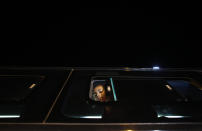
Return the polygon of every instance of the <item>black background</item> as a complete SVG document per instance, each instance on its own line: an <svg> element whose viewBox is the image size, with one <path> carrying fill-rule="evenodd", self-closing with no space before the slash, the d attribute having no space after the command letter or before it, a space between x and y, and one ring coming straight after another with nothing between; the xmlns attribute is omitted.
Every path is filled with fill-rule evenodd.
<svg viewBox="0 0 202 131"><path fill-rule="evenodd" d="M25 9L18 8L13 10L7 9L3 10L1 18L1 29L0 66L87 66L112 66L151 67L158 64L161 67L189 67L193 68L202 66L201 57L201 50L200 45L201 41L200 16L200 7L197 7L197 2L193 5L171 4L171 6L164 3L160 6L156 3L139 6L135 3L131 1L115 1L111 3L107 2L90 3L81 3L76 8L62 7L58 7L50 6L51 10L47 10L42 8L43 12L36 7L29 12Z"/></svg>

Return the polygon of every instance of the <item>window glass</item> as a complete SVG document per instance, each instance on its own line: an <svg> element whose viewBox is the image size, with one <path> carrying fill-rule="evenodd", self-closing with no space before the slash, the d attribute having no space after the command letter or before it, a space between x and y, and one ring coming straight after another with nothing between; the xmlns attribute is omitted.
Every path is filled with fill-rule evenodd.
<svg viewBox="0 0 202 131"><path fill-rule="evenodd" d="M181 120L192 118L202 118L201 110L202 110L201 102L202 102L201 95L202 97L201 91L199 88L192 84L191 79L186 78L174 77L139 77L117 76L97 76L95 77L90 77L85 79L84 77L78 78L79 82L73 82L68 91L69 91L65 101L63 111L64 115L70 118L89 119L107 121L116 121L135 122L158 121L166 121L178 119Z"/></svg>

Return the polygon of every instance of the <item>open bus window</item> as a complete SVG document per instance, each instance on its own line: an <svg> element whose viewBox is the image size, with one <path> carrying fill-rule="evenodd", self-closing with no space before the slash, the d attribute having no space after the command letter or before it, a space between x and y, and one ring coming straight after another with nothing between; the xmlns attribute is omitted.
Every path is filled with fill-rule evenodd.
<svg viewBox="0 0 202 131"><path fill-rule="evenodd" d="M114 87L113 80L112 78L93 78L91 81L91 83L89 93L89 98L94 101L99 102L106 102L117 101L116 95Z"/></svg>

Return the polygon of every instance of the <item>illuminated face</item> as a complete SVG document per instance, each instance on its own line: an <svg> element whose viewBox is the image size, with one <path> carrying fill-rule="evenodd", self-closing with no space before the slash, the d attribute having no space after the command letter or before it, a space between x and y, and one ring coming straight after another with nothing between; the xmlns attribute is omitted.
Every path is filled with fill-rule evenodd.
<svg viewBox="0 0 202 131"><path fill-rule="evenodd" d="M106 95L104 87L101 85L97 85L94 89L94 97L96 101L99 101L104 102L106 97Z"/></svg>

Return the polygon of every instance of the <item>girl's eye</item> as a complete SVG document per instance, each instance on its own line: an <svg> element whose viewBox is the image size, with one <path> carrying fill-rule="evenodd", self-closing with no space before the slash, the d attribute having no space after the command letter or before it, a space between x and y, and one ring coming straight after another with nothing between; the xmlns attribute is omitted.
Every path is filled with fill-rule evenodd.
<svg viewBox="0 0 202 131"><path fill-rule="evenodd" d="M93 96L96 97L98 95L95 93L93 93Z"/></svg>
<svg viewBox="0 0 202 131"><path fill-rule="evenodd" d="M104 91L102 90L97 91L100 93L101 93Z"/></svg>

